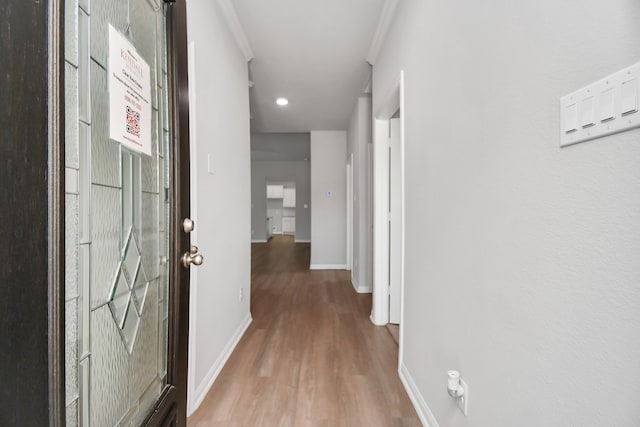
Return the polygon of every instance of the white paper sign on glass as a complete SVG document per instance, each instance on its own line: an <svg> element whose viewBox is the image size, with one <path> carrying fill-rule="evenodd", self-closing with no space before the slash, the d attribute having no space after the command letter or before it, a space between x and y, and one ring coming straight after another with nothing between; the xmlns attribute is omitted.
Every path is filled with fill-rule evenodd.
<svg viewBox="0 0 640 427"><path fill-rule="evenodd" d="M152 147L152 135L151 116L152 112L151 99L151 83L149 66L138 53L133 45L116 29L109 25L109 48L108 71L110 138L122 144L133 151L151 155Z"/></svg>

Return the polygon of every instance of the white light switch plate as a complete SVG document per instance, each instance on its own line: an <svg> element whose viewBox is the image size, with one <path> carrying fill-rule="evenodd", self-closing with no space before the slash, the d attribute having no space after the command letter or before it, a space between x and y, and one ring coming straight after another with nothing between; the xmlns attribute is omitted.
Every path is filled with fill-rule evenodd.
<svg viewBox="0 0 640 427"><path fill-rule="evenodd" d="M207 153L207 168L208 174L213 175L214 173L214 168L212 156L210 153Z"/></svg>
<svg viewBox="0 0 640 427"><path fill-rule="evenodd" d="M637 63L561 98L560 103L560 146L567 146L635 128L640 126L640 113L638 109L640 102L640 63Z"/></svg>

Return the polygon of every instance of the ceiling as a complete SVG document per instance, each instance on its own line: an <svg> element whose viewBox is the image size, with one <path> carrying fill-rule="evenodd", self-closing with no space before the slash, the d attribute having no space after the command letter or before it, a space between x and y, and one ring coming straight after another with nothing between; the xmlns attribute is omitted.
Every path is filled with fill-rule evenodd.
<svg viewBox="0 0 640 427"><path fill-rule="evenodd" d="M311 130L346 130L357 98L364 90L370 77L370 68L366 60L386 0L232 0L232 4L253 56L249 66L253 86L250 91L252 122L252 131L258 133L285 132L307 132ZM275 102L278 97L287 97L290 103L285 107L278 107Z"/></svg>

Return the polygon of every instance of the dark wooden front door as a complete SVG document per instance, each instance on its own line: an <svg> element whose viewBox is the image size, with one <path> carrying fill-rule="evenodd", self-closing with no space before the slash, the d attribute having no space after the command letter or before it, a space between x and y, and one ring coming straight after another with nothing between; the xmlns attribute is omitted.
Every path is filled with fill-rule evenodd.
<svg viewBox="0 0 640 427"><path fill-rule="evenodd" d="M6 259L0 268L0 367L4 385L0 390L0 426L77 425L81 426L138 425L186 426L186 392L188 337L189 266L182 265L181 256L190 249L189 235L183 231L183 219L189 217L189 139L186 40L186 1L138 0L4 0L0 6L0 116L2 131L0 166L0 254ZM129 42L151 69L151 115L152 150L149 155L129 149L109 137L109 30L110 26Z"/></svg>

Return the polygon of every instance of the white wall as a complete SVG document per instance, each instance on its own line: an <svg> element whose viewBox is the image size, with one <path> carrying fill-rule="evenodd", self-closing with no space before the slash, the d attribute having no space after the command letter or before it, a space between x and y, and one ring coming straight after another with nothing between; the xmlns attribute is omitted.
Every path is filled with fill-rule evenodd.
<svg viewBox="0 0 640 427"><path fill-rule="evenodd" d="M324 268L345 269L346 263L346 131L311 131L311 138L311 268L324 269Z"/></svg>
<svg viewBox="0 0 640 427"><path fill-rule="evenodd" d="M354 197L353 220L353 261L352 274L355 286L359 292L372 292L372 280L370 256L370 238L371 224L369 212L370 208L368 176L369 171L368 158L368 146L371 142L372 114L371 107L371 97L365 96L359 98L354 109L347 134L347 159L353 154Z"/></svg>
<svg viewBox="0 0 640 427"><path fill-rule="evenodd" d="M296 206L295 210L296 222L296 228L295 241L309 242L311 238L311 220L310 191L311 187L310 180L310 161L251 161L251 220L252 240L257 241L262 241L266 239L267 232L266 227L267 204L266 193L266 182L279 182L286 181L295 182L296 192Z"/></svg>
<svg viewBox="0 0 640 427"><path fill-rule="evenodd" d="M251 133L251 157L252 161L301 161L310 157L310 133Z"/></svg>
<svg viewBox="0 0 640 427"><path fill-rule="evenodd" d="M640 3L633 0L610 0L454 2L407 0L400 2L390 32L373 71L374 113L388 88L397 81L401 68L405 70L406 180L406 274L404 333L404 362L406 370L441 426L491 427L530 426L640 426L640 144L640 129L563 149L559 149L559 97L640 60ZM465 419L446 392L446 369L459 369L470 387L469 416Z"/></svg>
<svg viewBox="0 0 640 427"><path fill-rule="evenodd" d="M191 296L189 389L189 413L193 412L210 387L233 347L250 321L249 298L239 301L239 289L243 288L247 297L250 289L250 164L248 70L247 63L227 28L216 1L202 0L188 0L188 19L189 41L194 43L196 54L191 56L190 79L190 113L192 140L192 217L196 222L196 228L191 241L198 246L206 261L201 267L192 267ZM214 175L207 172L207 154L212 154Z"/></svg>

